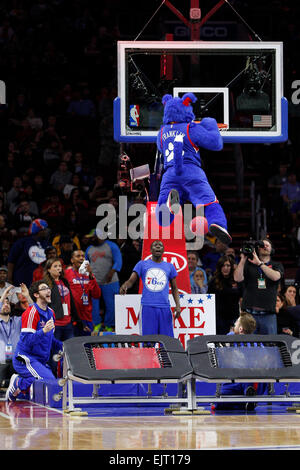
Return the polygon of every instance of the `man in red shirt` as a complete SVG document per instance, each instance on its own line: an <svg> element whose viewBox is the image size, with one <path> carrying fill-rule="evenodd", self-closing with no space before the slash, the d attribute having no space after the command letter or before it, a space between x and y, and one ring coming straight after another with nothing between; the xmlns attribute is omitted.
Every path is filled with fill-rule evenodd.
<svg viewBox="0 0 300 470"><path fill-rule="evenodd" d="M90 335L94 328L92 316L92 298L99 299L101 294L101 291L99 286L89 264L86 267L87 274L79 274L79 268L85 259L85 253L81 250L76 250L72 253L71 260L71 266L65 270L65 276L69 283L70 288L72 292L77 311L82 321L82 328L75 327L75 336Z"/></svg>

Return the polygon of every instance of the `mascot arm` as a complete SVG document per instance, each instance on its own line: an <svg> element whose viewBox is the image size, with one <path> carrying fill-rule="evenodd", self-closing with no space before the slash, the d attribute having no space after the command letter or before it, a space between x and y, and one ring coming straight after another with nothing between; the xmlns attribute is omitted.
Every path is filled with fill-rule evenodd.
<svg viewBox="0 0 300 470"><path fill-rule="evenodd" d="M156 142L157 148L160 153L162 153L161 142L161 131L160 131L157 136L157 138Z"/></svg>
<svg viewBox="0 0 300 470"><path fill-rule="evenodd" d="M215 151L219 151L223 149L223 140L218 127L216 120L213 118L205 118L199 123L191 122L189 131L191 140L199 147L202 147L209 150Z"/></svg>

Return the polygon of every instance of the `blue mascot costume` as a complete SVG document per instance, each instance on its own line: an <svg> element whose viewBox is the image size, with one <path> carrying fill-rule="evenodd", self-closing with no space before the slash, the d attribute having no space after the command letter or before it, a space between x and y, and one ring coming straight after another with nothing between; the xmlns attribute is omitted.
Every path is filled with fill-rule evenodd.
<svg viewBox="0 0 300 470"><path fill-rule="evenodd" d="M157 215L160 225L165 225L163 214L164 210L168 212L168 223L172 222L179 208L179 204L183 205L187 201L191 202L196 209L203 208L209 232L214 236L227 245L231 243L232 239L227 230L227 222L225 214L214 193L201 166L199 147L214 151L220 151L223 147L223 141L216 120L212 118L205 118L199 122L194 121L195 117L192 105L197 99L193 93L186 93L182 98L165 95L162 100L164 108L163 124L157 136L157 147L163 156L164 164L164 172L161 182L157 208Z"/></svg>

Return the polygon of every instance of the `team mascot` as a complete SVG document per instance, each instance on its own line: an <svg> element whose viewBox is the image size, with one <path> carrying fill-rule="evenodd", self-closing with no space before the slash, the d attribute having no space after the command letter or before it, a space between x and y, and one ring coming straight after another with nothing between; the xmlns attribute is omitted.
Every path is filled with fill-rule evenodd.
<svg viewBox="0 0 300 470"><path fill-rule="evenodd" d="M157 217L161 226L172 222L181 205L188 201L192 203L198 213L204 210L204 217L197 217L192 220L190 226L193 232L199 234L199 227L196 223L198 219L202 219L205 223L200 230L204 234L208 231L226 245L230 244L232 240L227 230L227 222L225 214L214 193L201 166L199 147L214 151L220 151L223 147L223 141L216 120L212 118L205 118L198 122L194 121L195 117L192 105L197 99L193 93L186 93L181 98L172 96L168 94L163 96L162 102L164 106L163 124L157 136L157 147L163 156L164 166L164 173L162 177L157 207ZM163 211L168 212L168 223L164 223Z"/></svg>

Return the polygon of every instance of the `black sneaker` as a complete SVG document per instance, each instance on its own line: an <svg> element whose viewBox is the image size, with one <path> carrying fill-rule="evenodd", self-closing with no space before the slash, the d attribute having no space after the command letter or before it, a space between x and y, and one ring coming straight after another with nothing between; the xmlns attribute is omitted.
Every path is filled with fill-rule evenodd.
<svg viewBox="0 0 300 470"><path fill-rule="evenodd" d="M257 403L252 401L246 403L245 408L246 412L253 411L256 407ZM255 396L257 395L256 391L253 386L248 386L246 390L246 391L245 395L250 397L251 396Z"/></svg>
<svg viewBox="0 0 300 470"><path fill-rule="evenodd" d="M171 213L175 215L179 213L180 209L180 199L178 191L176 189L172 189L169 194L166 204Z"/></svg>
<svg viewBox="0 0 300 470"><path fill-rule="evenodd" d="M223 243L226 245L229 245L232 241L232 239L226 229L216 224L211 224L209 228L209 232Z"/></svg>

